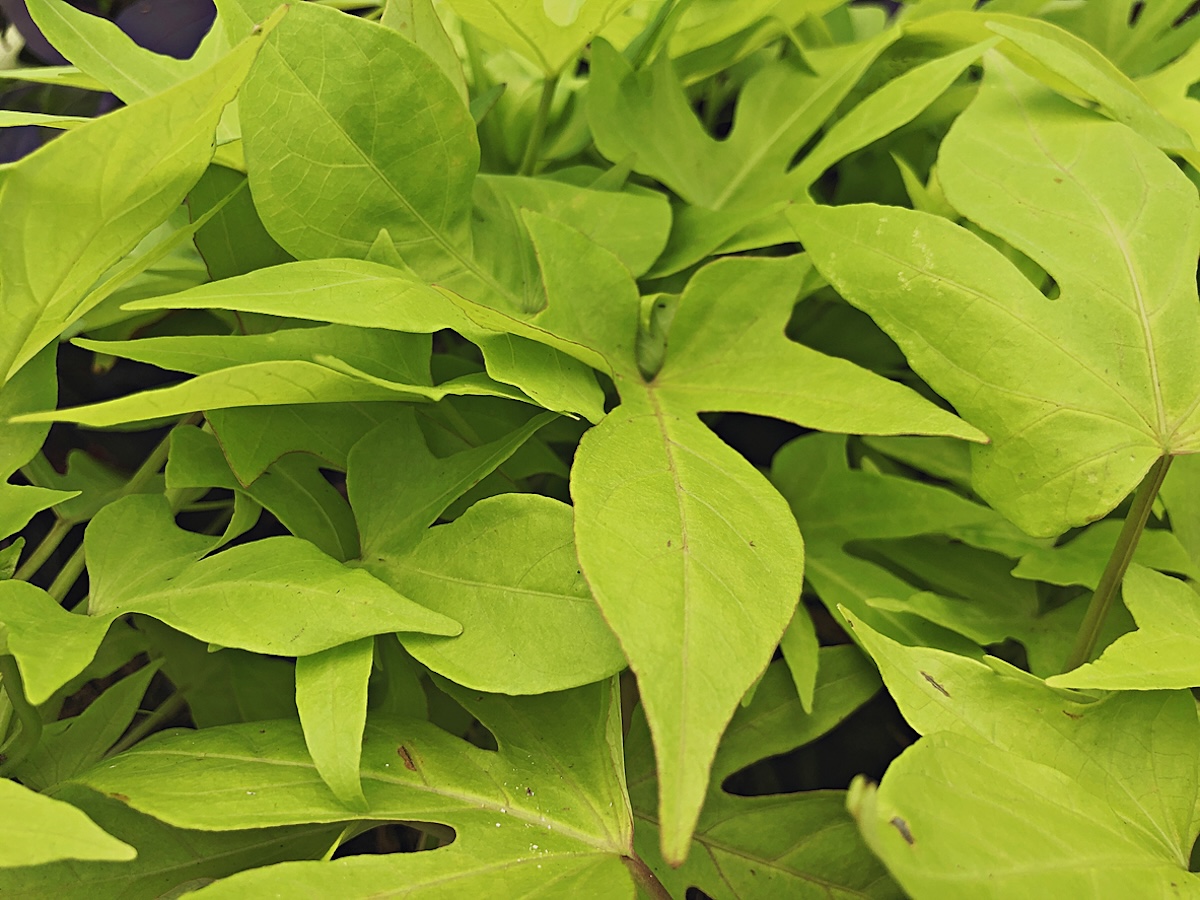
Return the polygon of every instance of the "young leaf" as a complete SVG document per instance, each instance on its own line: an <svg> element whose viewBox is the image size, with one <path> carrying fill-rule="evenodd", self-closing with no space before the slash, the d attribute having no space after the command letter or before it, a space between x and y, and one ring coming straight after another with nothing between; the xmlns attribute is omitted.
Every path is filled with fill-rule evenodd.
<svg viewBox="0 0 1200 900"><path fill-rule="evenodd" d="M468 688L512 694L537 693L561 690L607 678L625 666L624 657L577 567L571 507L554 500L531 494L505 494L480 501L453 523L433 528L412 551L393 553L386 547L377 549L380 559L369 561L366 568L402 593L464 624L462 635L446 639L401 635L403 645L416 659L434 671Z"/></svg>
<svg viewBox="0 0 1200 900"><path fill-rule="evenodd" d="M210 897L255 895L263 884L326 887L339 897L367 897L381 890L414 889L438 883L521 896L550 877L597 892L585 895L633 900L634 889L620 858L631 850L632 824L622 770L620 707L612 682L604 682L563 693L514 698L463 691L440 683L495 735L499 751L483 751L424 721L391 717L368 723L363 743L362 782L369 809L360 816L348 811L316 777L297 723L261 723L158 735L80 778L92 788L124 794L133 807L179 827L225 828L234 809L243 828L287 823L388 820L444 823L457 832L453 844L435 853L348 858L332 865L314 862L249 872L208 889Z"/></svg>
<svg viewBox="0 0 1200 900"><path fill-rule="evenodd" d="M349 807L358 810L366 809L359 773L363 734L367 713L367 687L373 660L374 637L367 637L300 658L296 666L296 702L307 748L321 778L338 799Z"/></svg>
<svg viewBox="0 0 1200 900"><path fill-rule="evenodd" d="M0 804L6 813L0 823L0 868L29 866L67 859L98 860L133 860L137 855L134 848L104 831L77 808L65 802L41 795L8 779L0 779Z"/></svg>
<svg viewBox="0 0 1200 900"><path fill-rule="evenodd" d="M1200 449L1200 375L1189 361L1200 334L1194 267L1200 235L1200 206L1195 189L1169 159L1128 129L1063 100L993 55L980 93L943 142L938 170L949 201L972 220L1027 253L1057 281L1062 295L1049 301L993 248L947 220L906 210L865 206L791 211L789 215L816 265L848 300L867 311L904 349L915 369L993 439L991 445L974 448L974 486L985 499L1031 534L1048 536L1101 517L1127 495L1160 455Z"/></svg>
<svg viewBox="0 0 1200 900"><path fill-rule="evenodd" d="M563 70L607 24L620 16L633 0L518 0L501 4L495 0L450 0L449 6L470 25L506 44L536 64L547 78L557 78Z"/></svg>
<svg viewBox="0 0 1200 900"><path fill-rule="evenodd" d="M401 554L419 544L426 530L451 503L510 456L551 418L547 415L538 416L498 440L463 450L445 459L432 455L411 409L367 434L351 451L347 465L347 490L358 523L363 559L369 562ZM397 466L402 459L404 469L398 473Z"/></svg>
<svg viewBox="0 0 1200 900"><path fill-rule="evenodd" d="M453 43L446 31L431 0L387 0L380 20L381 24L396 31L411 41L437 63L443 73L454 86L464 104L468 104L470 100L462 66Z"/></svg>

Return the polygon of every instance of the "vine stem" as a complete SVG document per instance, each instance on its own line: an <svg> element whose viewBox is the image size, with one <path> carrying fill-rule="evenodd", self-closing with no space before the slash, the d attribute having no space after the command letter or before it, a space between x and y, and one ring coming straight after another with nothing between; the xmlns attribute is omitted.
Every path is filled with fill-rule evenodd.
<svg viewBox="0 0 1200 900"><path fill-rule="evenodd" d="M41 568L63 541L73 526L62 519L56 518L52 526L39 544L22 563L13 576L14 580L28 581Z"/></svg>
<svg viewBox="0 0 1200 900"><path fill-rule="evenodd" d="M9 654L0 655L0 678L21 726L21 732L15 744L15 749L5 757L0 765L0 775L7 775L23 761L37 746L41 737L43 725L39 713L29 702L24 689L23 682L15 658Z"/></svg>
<svg viewBox="0 0 1200 900"><path fill-rule="evenodd" d="M547 129L552 104L559 77L555 75L544 79L542 87L542 91L527 145L517 173L524 176L533 175L540 158L542 145Z"/></svg>
<svg viewBox="0 0 1200 900"><path fill-rule="evenodd" d="M635 853L622 857L622 861L630 871L637 885L654 900L673 900L672 896L647 864Z"/></svg>
<svg viewBox="0 0 1200 900"><path fill-rule="evenodd" d="M1159 491L1169 469L1173 456L1165 455L1155 462L1135 492L1130 509L1111 555L1091 600L1064 671L1070 671L1090 661L1097 645L1100 633L1119 590Z"/></svg>

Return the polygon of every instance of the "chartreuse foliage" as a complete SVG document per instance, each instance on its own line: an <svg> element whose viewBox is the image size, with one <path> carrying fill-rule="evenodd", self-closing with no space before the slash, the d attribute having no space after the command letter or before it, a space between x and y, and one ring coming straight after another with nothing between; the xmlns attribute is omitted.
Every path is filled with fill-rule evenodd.
<svg viewBox="0 0 1200 900"><path fill-rule="evenodd" d="M219 0L214 27L189 60L159 56L62 0L29 0L30 15L73 66L3 74L114 93L126 106L92 121L55 119L63 134L0 172L0 894L16 897L679 897L1200 897L1191 867L1200 785L1200 596L1200 377L1198 21L1182 0L1072 4L910 2L895 13L828 0L387 0L347 14L338 3Z"/></svg>

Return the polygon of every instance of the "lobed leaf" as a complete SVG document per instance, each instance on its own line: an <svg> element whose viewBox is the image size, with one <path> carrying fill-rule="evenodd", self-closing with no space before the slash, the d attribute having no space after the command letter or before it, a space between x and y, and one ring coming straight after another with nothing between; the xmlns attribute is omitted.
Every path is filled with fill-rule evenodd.
<svg viewBox="0 0 1200 900"><path fill-rule="evenodd" d="M1165 156L1129 130L1057 97L997 57L991 57L981 91L944 141L938 170L949 200L971 219L1027 253L1057 281L1062 295L1049 301L995 250L945 219L905 210L869 206L794 210L789 214L816 265L849 300L871 314L905 350L915 368L993 440L973 450L973 484L983 497L1032 534L1049 536L1104 515L1132 490L1158 456L1194 450L1200 381L1189 359L1200 332L1193 268L1200 236L1200 208L1195 189Z"/></svg>

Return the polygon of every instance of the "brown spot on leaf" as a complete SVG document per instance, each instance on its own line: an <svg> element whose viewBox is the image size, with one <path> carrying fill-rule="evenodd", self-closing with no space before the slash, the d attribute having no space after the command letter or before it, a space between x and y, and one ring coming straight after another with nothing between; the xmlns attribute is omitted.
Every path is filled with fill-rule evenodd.
<svg viewBox="0 0 1200 900"><path fill-rule="evenodd" d="M1063 710L1063 714L1069 717L1069 718L1077 720L1082 718L1082 714L1073 713L1067 710Z"/></svg>
<svg viewBox="0 0 1200 900"><path fill-rule="evenodd" d="M889 820L889 824L896 828L903 838L910 846L916 843L905 820L897 815Z"/></svg>
<svg viewBox="0 0 1200 900"><path fill-rule="evenodd" d="M405 768L411 771L416 771L417 767L412 758L409 752L405 746L402 745L397 748L397 753L401 758L404 764Z"/></svg>
<svg viewBox="0 0 1200 900"><path fill-rule="evenodd" d="M130 798L122 793L113 792L109 794L110 797L119 801L123 803L128 803Z"/></svg>
<svg viewBox="0 0 1200 900"><path fill-rule="evenodd" d="M950 698L950 693L937 681L930 675L922 670L920 674L921 674L929 684L946 697Z"/></svg>

